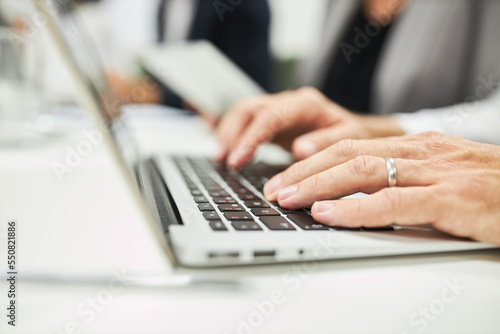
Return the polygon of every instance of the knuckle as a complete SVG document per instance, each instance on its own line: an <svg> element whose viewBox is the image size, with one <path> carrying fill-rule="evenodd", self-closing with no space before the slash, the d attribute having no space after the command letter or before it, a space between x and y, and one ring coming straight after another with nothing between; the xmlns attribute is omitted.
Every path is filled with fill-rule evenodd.
<svg viewBox="0 0 500 334"><path fill-rule="evenodd" d="M348 166L351 173L360 177L365 178L372 176L375 172L375 168L374 159L376 158L369 156L359 156L349 162Z"/></svg>
<svg viewBox="0 0 500 334"><path fill-rule="evenodd" d="M439 139L435 137L431 137L424 139L422 143L426 151L432 153L441 151L445 147L445 143Z"/></svg>
<svg viewBox="0 0 500 334"><path fill-rule="evenodd" d="M355 217L359 217L366 213L364 212L363 208L362 203L360 200L356 200L352 202L353 204L352 209L352 213L351 215Z"/></svg>
<svg viewBox="0 0 500 334"><path fill-rule="evenodd" d="M229 109L227 115L238 114L240 114L245 112L249 109L247 109L248 102L246 101L241 101L234 103Z"/></svg>
<svg viewBox="0 0 500 334"><path fill-rule="evenodd" d="M453 141L449 139L446 135L438 132L427 132L423 134L423 138L422 143L425 149L429 152L453 152L456 147Z"/></svg>
<svg viewBox="0 0 500 334"><path fill-rule="evenodd" d="M445 159L439 158L441 159L436 159L428 160L424 161L424 165L435 171L446 172L448 172L454 170L459 166L458 162L453 160Z"/></svg>
<svg viewBox="0 0 500 334"><path fill-rule="evenodd" d="M233 104L230 108L227 114L230 115L235 115L240 116L256 111L257 106L258 106L263 99L264 98L247 98L249 99L244 99Z"/></svg>
<svg viewBox="0 0 500 334"><path fill-rule="evenodd" d="M294 164L285 171L283 177L288 180L299 180L301 179L303 174L303 170L302 163L300 162Z"/></svg>
<svg viewBox="0 0 500 334"><path fill-rule="evenodd" d="M322 187L324 183L320 174L313 175L310 179L308 190L312 192L313 193L318 193L322 192Z"/></svg>
<svg viewBox="0 0 500 334"><path fill-rule="evenodd" d="M396 188L386 188L381 191L381 192L384 202L388 212L393 212L399 209L402 203L402 198L400 190Z"/></svg>
<svg viewBox="0 0 500 334"><path fill-rule="evenodd" d="M430 138L440 138L444 136L442 133L435 131L427 131L420 134L421 137Z"/></svg>
<svg viewBox="0 0 500 334"><path fill-rule="evenodd" d="M346 139L340 141L336 144L332 146L332 154L346 158L351 157L355 154L355 141L351 139Z"/></svg>
<svg viewBox="0 0 500 334"><path fill-rule="evenodd" d="M323 96L319 90L313 87L305 86L305 87L298 88L296 92L301 96L308 99L315 100L322 100L323 98Z"/></svg>
<svg viewBox="0 0 500 334"><path fill-rule="evenodd" d="M309 86L305 86L297 89L298 94L299 93L306 94L316 94L318 92L316 88Z"/></svg>

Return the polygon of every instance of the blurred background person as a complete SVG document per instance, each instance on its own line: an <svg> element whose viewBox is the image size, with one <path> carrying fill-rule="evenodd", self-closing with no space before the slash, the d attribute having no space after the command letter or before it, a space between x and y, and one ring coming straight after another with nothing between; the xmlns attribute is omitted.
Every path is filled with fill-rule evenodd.
<svg viewBox="0 0 500 334"><path fill-rule="evenodd" d="M500 3L496 1L472 0L445 0L423 1L393 0L330 0L327 12L328 18L324 29L323 42L318 53L309 60L304 70L301 85L316 87L329 98L345 108L359 113L378 114L388 114L413 112L426 108L438 108L462 102L468 97L475 94L477 85L481 84L480 77L486 78L492 74L498 79L500 74L500 38L496 32L500 30L500 22L496 19L500 14ZM477 100L487 96L481 95Z"/></svg>
<svg viewBox="0 0 500 334"><path fill-rule="evenodd" d="M233 8L230 2L206 0L161 0L158 11L157 28L158 43L185 40L207 40L211 42L217 47L263 88L268 91L271 89L271 58L269 46L270 22L270 10L267 0L244 1L236 3ZM167 88L163 86L162 103L180 107L180 99Z"/></svg>
<svg viewBox="0 0 500 334"><path fill-rule="evenodd" d="M240 3L233 3L222 1L200 0L159 0L157 4L155 19L155 38L157 43L165 43L182 41L209 40L263 88L269 91L271 87L271 76L270 29L271 18L269 5L267 0L244 1ZM149 95L138 100L130 100L127 102L140 103L159 103L177 107L183 107L181 99L170 89L158 83L158 90L151 90ZM126 78L118 73L110 73L108 78L117 91L126 99L138 82Z"/></svg>
<svg viewBox="0 0 500 334"><path fill-rule="evenodd" d="M1 7L0 9L0 26L4 26L6 25L2 16L3 16L2 14Z"/></svg>

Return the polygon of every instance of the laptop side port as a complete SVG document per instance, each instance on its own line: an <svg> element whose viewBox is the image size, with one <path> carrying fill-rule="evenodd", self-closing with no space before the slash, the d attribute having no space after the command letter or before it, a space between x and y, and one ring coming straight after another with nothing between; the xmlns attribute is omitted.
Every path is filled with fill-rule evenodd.
<svg viewBox="0 0 500 334"><path fill-rule="evenodd" d="M208 254L208 258L211 259L231 259L238 258L240 254L238 253L240 252L211 252Z"/></svg>
<svg viewBox="0 0 500 334"><path fill-rule="evenodd" d="M275 257L276 253L276 251L272 250L270 251L255 251L253 255L254 255L255 258L271 257Z"/></svg>

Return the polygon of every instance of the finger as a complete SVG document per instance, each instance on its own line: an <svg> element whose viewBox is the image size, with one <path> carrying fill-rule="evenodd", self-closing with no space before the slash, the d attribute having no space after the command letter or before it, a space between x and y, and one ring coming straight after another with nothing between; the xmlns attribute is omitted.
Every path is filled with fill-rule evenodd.
<svg viewBox="0 0 500 334"><path fill-rule="evenodd" d="M429 187L387 188L382 190L372 195L358 199L350 199L331 201L318 202L313 205L311 212L315 220L323 224L334 226L351 227L372 227L383 226L392 224L409 225L432 223L436 222L439 218L440 214L440 197L435 195L436 191L433 185ZM425 211L421 209L425 207Z"/></svg>
<svg viewBox="0 0 500 334"><path fill-rule="evenodd" d="M396 142L388 142L384 140L343 140L311 157L302 161L295 163L282 173L275 176L264 186L264 193L267 199L276 202L278 191L290 185L295 184L311 176L351 160L359 156L366 155L378 156L384 158L388 157L399 158L424 159L426 156L424 149L416 143Z"/></svg>
<svg viewBox="0 0 500 334"><path fill-rule="evenodd" d="M254 116L255 113L259 106L256 104L252 104L248 103L231 109L221 120L216 130L216 134L219 144L219 152L217 153L216 160L221 161L225 160L233 146L233 143L237 141Z"/></svg>
<svg viewBox="0 0 500 334"><path fill-rule="evenodd" d="M445 136L441 133L434 131L428 131L426 132L422 132L422 133L407 135L401 136L397 136L387 137L383 140L392 141L404 142L403 141L409 142L416 141L420 142L425 139L436 137L441 137Z"/></svg>
<svg viewBox="0 0 500 334"><path fill-rule="evenodd" d="M279 129L270 126L272 116L271 112L262 111L255 116L250 124L244 129L233 150L231 150L227 161L228 166L235 169L241 168L251 161L259 145L271 140Z"/></svg>
<svg viewBox="0 0 500 334"><path fill-rule="evenodd" d="M254 117L251 122L244 131L228 158L228 166L237 169L242 167L248 163L253 157L259 145L270 141L278 134L287 129L289 129L304 121L304 115L298 112L297 106L288 107L286 103L281 103L284 95L274 100L277 102L261 109Z"/></svg>
<svg viewBox="0 0 500 334"><path fill-rule="evenodd" d="M283 189L278 193L278 202L282 207L289 208L298 208L309 207L316 201L339 198L359 192L370 193L374 193L388 186L388 173L385 159L379 157L367 156L360 156L350 161L320 173L314 175L296 184ZM438 172L429 172L426 161L413 160L395 159L396 169L396 184L400 187L429 185L433 183Z"/></svg>
<svg viewBox="0 0 500 334"><path fill-rule="evenodd" d="M344 139L351 139L352 133L351 129L333 126L331 127L314 131L296 138L292 145L292 152L297 159L302 160L307 158L340 141Z"/></svg>

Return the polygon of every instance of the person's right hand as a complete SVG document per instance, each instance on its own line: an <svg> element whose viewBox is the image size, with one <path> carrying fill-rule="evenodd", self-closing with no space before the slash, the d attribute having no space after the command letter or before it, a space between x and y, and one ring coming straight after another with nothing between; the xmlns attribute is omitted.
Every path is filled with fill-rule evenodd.
<svg viewBox="0 0 500 334"><path fill-rule="evenodd" d="M126 78L115 72L110 71L105 73L106 80L114 96L118 97L122 103L129 104L156 104L160 102L160 97L161 93L160 88L154 81L147 77L130 79L131 78Z"/></svg>
<svg viewBox="0 0 500 334"><path fill-rule="evenodd" d="M464 237L495 244L500 246L500 146L477 143L432 132L415 135L389 138L381 140L344 140L307 159L296 163L283 172L273 177L264 187L264 193L267 199L289 209L294 209L311 207L311 214L316 221L326 225L346 227L378 227L393 224L405 225L432 224L438 229L459 237ZM392 156L396 167L396 185L390 188L386 159ZM342 199L341 198L361 191L370 195L362 198Z"/></svg>
<svg viewBox="0 0 500 334"><path fill-rule="evenodd" d="M352 113L328 99L315 88L305 87L294 91L289 91L273 95L267 95L243 101L232 107L219 123L216 132L220 147L216 160L225 161L229 167L237 169L243 167L251 161L258 146L266 142L272 141L291 151L297 159L304 159L343 139L366 139L384 136L400 135L404 134L392 117L362 116Z"/></svg>

